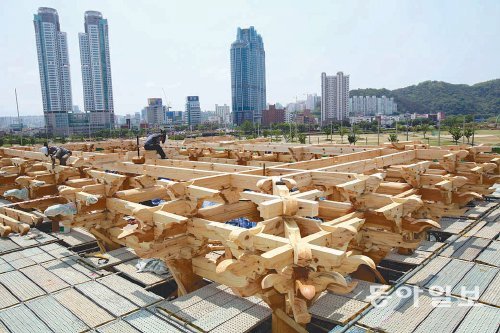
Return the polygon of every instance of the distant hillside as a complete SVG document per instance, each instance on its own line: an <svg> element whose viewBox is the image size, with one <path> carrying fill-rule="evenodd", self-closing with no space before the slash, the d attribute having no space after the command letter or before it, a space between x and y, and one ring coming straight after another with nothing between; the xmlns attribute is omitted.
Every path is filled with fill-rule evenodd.
<svg viewBox="0 0 500 333"><path fill-rule="evenodd" d="M449 115L466 114L470 114L474 112L485 117L495 115L500 112L500 79L478 83L471 86L464 84L454 84L438 81L427 81L411 86L394 90L382 89L359 89L350 91L350 96L370 96L374 95L379 97L383 95L394 98L398 105L398 112L411 113L426 113L442 111Z"/></svg>

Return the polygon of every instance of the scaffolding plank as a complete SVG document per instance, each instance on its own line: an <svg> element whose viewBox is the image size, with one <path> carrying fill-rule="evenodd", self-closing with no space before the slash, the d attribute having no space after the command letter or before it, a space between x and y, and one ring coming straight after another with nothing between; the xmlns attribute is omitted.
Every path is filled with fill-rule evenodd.
<svg viewBox="0 0 500 333"><path fill-rule="evenodd" d="M422 241L417 249L418 251L422 251L434 253L445 245L446 244L442 242L438 242L423 240L425 241Z"/></svg>
<svg viewBox="0 0 500 333"><path fill-rule="evenodd" d="M40 246L40 250L41 249L50 254L52 257L60 259L61 258L70 256L75 255L75 253L67 248L57 243L52 243L46 245Z"/></svg>
<svg viewBox="0 0 500 333"><path fill-rule="evenodd" d="M489 266L479 264L475 264L472 268L452 290L452 294L457 296L474 300L478 300L483 293L494 278L498 273L500 269Z"/></svg>
<svg viewBox="0 0 500 333"><path fill-rule="evenodd" d="M0 241L0 253L4 253L15 250L20 248L20 246L15 243L11 240L9 239L1 238Z"/></svg>
<svg viewBox="0 0 500 333"><path fill-rule="evenodd" d="M209 313L201 318L194 321L193 324L199 327L205 331L209 331L219 326L225 322L230 320L236 316L254 306L256 304L249 300L242 298L237 297L233 299L217 308L216 310Z"/></svg>
<svg viewBox="0 0 500 333"><path fill-rule="evenodd" d="M451 255L451 257L455 258L469 261L473 261L480 253L483 249L487 247L490 241L491 240L480 238L470 237L468 241Z"/></svg>
<svg viewBox="0 0 500 333"><path fill-rule="evenodd" d="M175 313L195 304L202 301L207 298L223 291L225 286L219 285L215 283L212 283L184 296L179 297L172 301L165 300L149 308L154 312L158 309L166 309L167 311Z"/></svg>
<svg viewBox="0 0 500 333"><path fill-rule="evenodd" d="M49 261L54 259L54 257L37 247L32 247L34 248L30 248L19 251L19 253L25 257L30 259L37 263L41 263Z"/></svg>
<svg viewBox="0 0 500 333"><path fill-rule="evenodd" d="M74 269L84 274L93 279L101 277L107 275L112 274L111 272L104 270L96 270L89 266L88 266L81 261L81 257L77 255L74 256L66 257L61 258L60 260Z"/></svg>
<svg viewBox="0 0 500 333"><path fill-rule="evenodd" d="M493 305L499 307L500 307L500 274L498 274L493 280L481 296L480 298L480 302Z"/></svg>
<svg viewBox="0 0 500 333"><path fill-rule="evenodd" d="M419 324L414 332L415 333L442 332L442 333L453 332L454 330L460 323L470 309L470 307L467 302L454 297L449 297L449 306L443 306L435 307L429 315Z"/></svg>
<svg viewBox="0 0 500 333"><path fill-rule="evenodd" d="M473 220L465 219L446 218L442 218L440 221L441 228L437 229L438 228L433 228L433 230L455 234L459 234L460 233L465 229L473 222L475 222Z"/></svg>
<svg viewBox="0 0 500 333"><path fill-rule="evenodd" d="M408 279L407 283L414 284L419 286L423 286L433 278L437 275L440 270L451 261L451 259L439 256L432 259L416 273Z"/></svg>
<svg viewBox="0 0 500 333"><path fill-rule="evenodd" d="M138 257L133 250L129 248L123 247L121 248L104 253L102 256L108 260L102 263L101 258L95 257L87 257L81 258L85 263L97 269L102 269L111 267Z"/></svg>
<svg viewBox="0 0 500 333"><path fill-rule="evenodd" d="M16 304L20 301L15 297L12 294L7 288L0 284L0 309L6 308Z"/></svg>
<svg viewBox="0 0 500 333"><path fill-rule="evenodd" d="M445 248L442 252L439 253L440 256L446 257L450 257L459 249L466 244L466 242L471 238L469 237L462 236L453 242L449 244L449 246Z"/></svg>
<svg viewBox="0 0 500 333"><path fill-rule="evenodd" d="M414 288L409 288L409 290L407 286L401 286L395 290L382 302L377 306L373 308L363 317L359 321L359 323L367 327L374 329L380 329L380 326L397 311L397 309L403 306L405 302L409 301L414 295ZM405 298L397 297L398 293L400 293L409 296ZM404 292L403 289L407 289Z"/></svg>
<svg viewBox="0 0 500 333"><path fill-rule="evenodd" d="M53 233L53 236L67 244L71 247L91 243L96 241L95 237L86 230L82 228L72 228L69 233Z"/></svg>
<svg viewBox="0 0 500 333"><path fill-rule="evenodd" d="M24 275L18 271L5 272L7 273L0 274L0 282L10 290L19 300L24 301L46 294L43 290Z"/></svg>
<svg viewBox="0 0 500 333"><path fill-rule="evenodd" d="M39 265L35 265L21 269L20 271L33 281L44 290L49 293L50 293L69 287L69 285L57 276L49 271L43 267Z"/></svg>
<svg viewBox="0 0 500 333"><path fill-rule="evenodd" d="M340 324L345 324L369 306L368 303L342 296L333 294L328 292L323 292L318 298L315 303L311 306L310 311L311 315L320 319Z"/></svg>
<svg viewBox="0 0 500 333"><path fill-rule="evenodd" d="M135 304L141 307L145 307L161 301L163 298L153 293L148 291L133 283L115 274L113 274L96 280L100 283L126 298Z"/></svg>
<svg viewBox="0 0 500 333"><path fill-rule="evenodd" d="M500 266L500 241L493 241L476 259L477 262L479 262L490 265L498 267Z"/></svg>
<svg viewBox="0 0 500 333"><path fill-rule="evenodd" d="M96 329L97 332L102 333L114 333L118 332L123 333L140 333L142 332L138 330L126 322L120 319L104 325Z"/></svg>
<svg viewBox="0 0 500 333"><path fill-rule="evenodd" d="M181 330L179 326L174 326L174 324L164 319L163 319L144 309L133 313L127 316L123 317L123 320L130 324L134 327L145 333L165 332L166 333L173 332L171 333L183 332L187 332L187 330Z"/></svg>
<svg viewBox="0 0 500 333"><path fill-rule="evenodd" d="M3 273L8 272L14 270L14 266L13 268L9 263L5 262L4 263L0 263L0 274Z"/></svg>
<svg viewBox="0 0 500 333"><path fill-rule="evenodd" d="M416 300L410 299L395 310L393 314L381 323L380 328L384 331L390 333L411 333L427 316L434 308L431 295L427 292L424 291Z"/></svg>
<svg viewBox="0 0 500 333"><path fill-rule="evenodd" d="M487 224L477 232L474 236L487 239L496 239L500 232L500 223L496 222L490 222Z"/></svg>
<svg viewBox="0 0 500 333"><path fill-rule="evenodd" d="M26 305L22 304L16 306L5 309L0 312L0 319L4 324L11 332L20 333L48 333L52 332L48 326L31 312Z"/></svg>
<svg viewBox="0 0 500 333"><path fill-rule="evenodd" d="M248 309L227 321L226 321L209 332L218 333L228 333L247 332L251 330L261 323L266 320L270 317L272 312L268 306L263 302L261 302L252 306Z"/></svg>
<svg viewBox="0 0 500 333"><path fill-rule="evenodd" d="M175 313L179 317L188 322L193 322L207 316L211 313L220 309L225 304L236 298L235 294L232 294L227 291L223 291L207 298L201 300L201 301L194 304Z"/></svg>
<svg viewBox="0 0 500 333"><path fill-rule="evenodd" d="M441 269L438 274L431 279L425 285L425 287L429 288L433 286L438 286L443 288L448 287L453 288L463 277L474 265L474 264L470 262L453 259L446 266Z"/></svg>
<svg viewBox="0 0 500 333"><path fill-rule="evenodd" d="M99 306L83 295L76 290L70 288L54 294L52 295L56 300L73 313L87 325L90 327L95 327L108 322L114 319L114 317Z"/></svg>
<svg viewBox="0 0 500 333"><path fill-rule="evenodd" d="M475 203L473 208L469 209L465 214L466 217L470 219L478 219L483 216L491 209L497 205L497 203L495 202L481 202L479 203Z"/></svg>
<svg viewBox="0 0 500 333"><path fill-rule="evenodd" d="M167 281L172 279L170 272L166 275L158 275L154 273L150 272L137 272L136 265L139 259L134 259L129 261L124 262L115 266L114 269L132 279L148 287L162 282Z"/></svg>
<svg viewBox="0 0 500 333"><path fill-rule="evenodd" d="M48 295L30 301L26 303L29 308L50 327L51 330L57 333L79 333L87 330L89 328L83 322L70 311L58 302L52 296Z"/></svg>
<svg viewBox="0 0 500 333"><path fill-rule="evenodd" d="M59 260L54 260L49 262L43 263L42 266L48 270L56 275L67 283L71 285L75 285L77 284L86 282L92 280L88 276Z"/></svg>
<svg viewBox="0 0 500 333"><path fill-rule="evenodd" d="M115 316L121 316L129 313L138 309L138 307L124 297L116 293L110 289L97 282L93 281L89 281L75 286L76 289Z"/></svg>
<svg viewBox="0 0 500 333"><path fill-rule="evenodd" d="M497 332L500 324L500 309L495 307L487 306L473 306L470 310L465 317L454 333L493 333Z"/></svg>

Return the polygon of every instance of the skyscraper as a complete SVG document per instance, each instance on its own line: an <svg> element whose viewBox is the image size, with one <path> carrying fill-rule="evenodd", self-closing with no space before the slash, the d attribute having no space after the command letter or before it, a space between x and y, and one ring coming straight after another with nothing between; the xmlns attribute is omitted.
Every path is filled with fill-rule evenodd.
<svg viewBox="0 0 500 333"><path fill-rule="evenodd" d="M265 55L264 46L262 38L252 26L247 29L238 28L237 33L236 41L231 44L230 56L231 60L231 79L232 99L233 121L237 126L247 120L256 123L261 123L262 116L262 112L266 107L266 89L265 66Z"/></svg>
<svg viewBox="0 0 500 333"><path fill-rule="evenodd" d="M108 24L107 19L103 19L102 14L97 11L86 11L84 15L84 23L85 33L79 33L79 37L82 77L83 82L84 104L85 111L89 112L92 130L107 129L114 127L114 111L112 87L110 57L109 51Z"/></svg>
<svg viewBox="0 0 500 333"><path fill-rule="evenodd" d="M43 106L46 128L48 133L56 135L70 135L68 112L72 110L72 99L70 71L68 52L67 37L65 32L60 31L60 27L58 14L56 10L52 8L40 7L34 17L34 25L40 77Z"/></svg>
<svg viewBox="0 0 500 333"><path fill-rule="evenodd" d="M165 118L166 107L162 103L162 98L148 98L148 105L145 109L146 122L148 123L150 127L154 127L157 128L166 123Z"/></svg>
<svg viewBox="0 0 500 333"><path fill-rule="evenodd" d="M215 104L215 112L216 116L220 118L220 123L223 124L229 124L231 123L231 119L230 118L231 114L230 107L227 105L226 104L222 105Z"/></svg>
<svg viewBox="0 0 500 333"><path fill-rule="evenodd" d="M336 76L327 76L326 73L322 73L321 78L322 93L321 96L321 120L324 125L332 121L341 121L348 118L349 104L349 75L344 75L343 72L338 72Z"/></svg>
<svg viewBox="0 0 500 333"><path fill-rule="evenodd" d="M201 111L199 99L199 96L187 96L186 100L185 111L185 115L187 122L188 126L192 129L195 129L196 126L201 123Z"/></svg>

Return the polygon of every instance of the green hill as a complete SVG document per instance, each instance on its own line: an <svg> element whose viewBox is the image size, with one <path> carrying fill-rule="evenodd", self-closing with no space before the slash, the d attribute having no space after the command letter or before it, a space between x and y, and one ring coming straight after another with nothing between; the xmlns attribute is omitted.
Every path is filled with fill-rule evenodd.
<svg viewBox="0 0 500 333"><path fill-rule="evenodd" d="M496 115L500 112L500 79L478 83L471 86L464 84L452 84L440 81L427 81L407 87L393 90L383 89L358 89L350 91L350 96L382 96L393 97L398 105L398 112L405 113L433 113L441 111L448 115L470 114L475 113L484 117Z"/></svg>

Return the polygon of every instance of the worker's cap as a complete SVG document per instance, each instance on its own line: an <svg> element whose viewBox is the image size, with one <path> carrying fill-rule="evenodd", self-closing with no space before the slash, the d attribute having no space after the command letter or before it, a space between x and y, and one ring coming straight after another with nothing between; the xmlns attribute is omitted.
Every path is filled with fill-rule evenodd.
<svg viewBox="0 0 500 333"><path fill-rule="evenodd" d="M47 156L48 156L48 148L44 146L45 147L40 148L40 152L41 152Z"/></svg>

